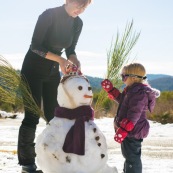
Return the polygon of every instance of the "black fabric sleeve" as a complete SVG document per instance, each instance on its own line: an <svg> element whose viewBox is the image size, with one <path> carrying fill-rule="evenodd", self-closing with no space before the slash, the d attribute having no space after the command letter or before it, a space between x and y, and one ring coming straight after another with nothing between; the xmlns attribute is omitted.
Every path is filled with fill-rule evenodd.
<svg viewBox="0 0 173 173"><path fill-rule="evenodd" d="M45 38L46 32L47 34L48 29L52 22L52 18L51 14L49 10L47 10L43 12L39 17L36 24L33 35L31 45L30 47L32 51L43 57L45 57L48 51L47 49L42 46L44 44L42 44Z"/></svg>
<svg viewBox="0 0 173 173"><path fill-rule="evenodd" d="M72 43L70 47L66 48L66 50L65 50L67 58L69 58L69 56L73 54L76 55L75 49L80 35L82 30L83 24L82 20L78 17L75 19L74 30L74 35Z"/></svg>

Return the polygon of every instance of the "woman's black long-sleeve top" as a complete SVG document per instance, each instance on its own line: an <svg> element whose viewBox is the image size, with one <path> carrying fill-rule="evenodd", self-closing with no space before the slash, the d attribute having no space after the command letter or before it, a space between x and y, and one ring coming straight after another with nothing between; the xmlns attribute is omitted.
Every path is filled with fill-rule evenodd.
<svg viewBox="0 0 173 173"><path fill-rule="evenodd" d="M75 52L75 48L80 34L82 29L83 24L82 20L78 17L74 18L68 15L68 14L65 9L65 5L58 7L49 9L43 12L39 17L33 34L31 46L30 47L32 51L43 57L45 57L47 52L49 51L58 55L61 55L64 48L67 58L72 54L76 54Z"/></svg>

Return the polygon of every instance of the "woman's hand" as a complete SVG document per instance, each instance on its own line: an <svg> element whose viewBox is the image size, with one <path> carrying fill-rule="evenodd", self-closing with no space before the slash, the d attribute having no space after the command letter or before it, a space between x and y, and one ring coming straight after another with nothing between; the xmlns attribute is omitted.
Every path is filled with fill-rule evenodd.
<svg viewBox="0 0 173 173"><path fill-rule="evenodd" d="M72 65L72 62L70 62L64 58L62 56L59 62L60 67L61 71L63 74L67 74L66 68L68 65Z"/></svg>
<svg viewBox="0 0 173 173"><path fill-rule="evenodd" d="M80 72L81 70L80 61L78 60L76 55L70 55L68 58L68 60L51 52L48 52L45 58L50 60L58 62L60 66L61 71L63 74L67 74L66 69L67 66L70 65L75 64L73 65L77 66L77 68Z"/></svg>
<svg viewBox="0 0 173 173"><path fill-rule="evenodd" d="M68 64L72 65L72 62L71 62L66 59L51 52L48 52L45 58L50 60L58 62L60 66L61 72L64 74L66 74L66 67Z"/></svg>
<svg viewBox="0 0 173 173"><path fill-rule="evenodd" d="M71 62L75 65L77 66L78 70L82 71L81 70L81 65L79 60L78 60L76 55L70 55L68 58L69 62Z"/></svg>

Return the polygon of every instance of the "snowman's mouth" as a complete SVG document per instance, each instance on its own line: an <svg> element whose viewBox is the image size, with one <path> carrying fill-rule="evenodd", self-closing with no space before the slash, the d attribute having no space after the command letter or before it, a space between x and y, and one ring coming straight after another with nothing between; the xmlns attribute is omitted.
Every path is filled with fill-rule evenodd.
<svg viewBox="0 0 173 173"><path fill-rule="evenodd" d="M94 96L90 95L84 95L84 98L92 98Z"/></svg>

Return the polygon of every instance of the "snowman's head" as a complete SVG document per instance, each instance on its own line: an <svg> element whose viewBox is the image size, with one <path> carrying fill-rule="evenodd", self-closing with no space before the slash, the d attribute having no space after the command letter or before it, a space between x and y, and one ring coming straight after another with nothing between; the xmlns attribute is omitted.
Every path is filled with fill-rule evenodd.
<svg viewBox="0 0 173 173"><path fill-rule="evenodd" d="M66 108L73 109L77 107L85 105L89 105L91 104L93 95L91 87L89 82L87 78L81 75L73 75L66 77L62 78L58 88L58 102L60 107L64 107Z"/></svg>

